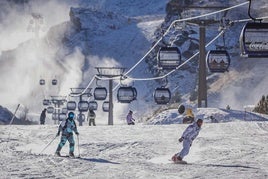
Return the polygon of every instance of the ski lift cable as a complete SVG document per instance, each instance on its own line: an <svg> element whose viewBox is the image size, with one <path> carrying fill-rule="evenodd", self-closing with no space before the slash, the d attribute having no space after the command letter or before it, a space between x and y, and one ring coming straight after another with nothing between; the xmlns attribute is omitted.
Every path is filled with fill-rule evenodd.
<svg viewBox="0 0 268 179"><path fill-rule="evenodd" d="M163 38L163 37L167 35L167 34L173 26L174 24L178 22L182 22L187 21L204 17L212 15L226 11L242 6L243 6L249 3L250 2L246 2L233 6L220 10L205 14L197 16L186 18L182 19L174 20L167 29L165 33L159 39L139 61L127 71L124 75L127 75L139 65L151 52L160 42ZM117 84L116 87L114 87L113 91L117 89L120 85L121 84Z"/></svg>
<svg viewBox="0 0 268 179"><path fill-rule="evenodd" d="M180 65L177 68L162 76L155 77L151 78L137 78L127 77L130 79L134 81L143 81L156 80L160 79L165 78L176 71L177 70L186 64L195 57L199 54L199 51L197 52L192 56ZM222 30L219 34L210 41L205 47L207 48L209 46L222 35L224 34L225 30Z"/></svg>
<svg viewBox="0 0 268 179"><path fill-rule="evenodd" d="M249 18L247 19L233 20L230 22L234 23L247 22L253 20ZM265 17L259 17L256 19L268 19L268 16L263 16Z"/></svg>
<svg viewBox="0 0 268 179"><path fill-rule="evenodd" d="M136 66L138 66L145 58L158 44L163 38L163 37L167 35L167 34L173 26L175 23L180 22L192 20L208 16L212 15L226 11L242 6L247 4L250 2L246 2L233 6L220 10L213 12L197 16L181 19L175 20L172 22L166 31L161 37L154 45L140 60L131 68L125 73L125 75L129 74L132 70L136 68Z"/></svg>
<svg viewBox="0 0 268 179"><path fill-rule="evenodd" d="M148 51L140 60L127 71L124 75L125 76L127 75L137 67L152 51L156 46L160 43L164 36L166 36L175 23L187 21L204 17L213 15L219 13L227 11L247 4L250 2L246 2L236 5L223 9L209 13L187 18L182 19L174 20L167 29L166 31L157 41ZM72 97L79 96L85 93L86 91L95 79L96 78L102 80L119 79L119 77L111 78L102 78L98 77L95 75L91 80L85 89L81 94L73 95L72 96ZM186 63L200 53L198 51L197 53L193 55L190 59L188 59ZM114 87L113 91L117 89L120 84L117 84L116 87ZM172 73L176 70L176 69L172 71L171 72L171 73L167 73L169 74L165 76L167 76ZM183 64L179 66L179 67L185 64L184 62Z"/></svg>

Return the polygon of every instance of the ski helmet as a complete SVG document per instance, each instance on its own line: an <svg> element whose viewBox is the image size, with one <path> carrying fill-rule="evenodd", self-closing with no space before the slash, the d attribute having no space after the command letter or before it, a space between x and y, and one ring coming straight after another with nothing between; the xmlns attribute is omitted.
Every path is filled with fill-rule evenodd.
<svg viewBox="0 0 268 179"><path fill-rule="evenodd" d="M73 112L69 112L68 115L69 120L70 119L74 119L75 114Z"/></svg>

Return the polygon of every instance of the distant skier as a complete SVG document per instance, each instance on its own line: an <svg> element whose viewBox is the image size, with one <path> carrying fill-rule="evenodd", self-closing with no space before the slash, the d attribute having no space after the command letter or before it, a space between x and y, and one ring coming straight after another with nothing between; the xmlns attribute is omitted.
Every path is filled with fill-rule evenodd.
<svg viewBox="0 0 268 179"><path fill-rule="evenodd" d="M129 125L135 125L134 121L136 120L132 117L133 112L130 110L126 118L128 126Z"/></svg>
<svg viewBox="0 0 268 179"><path fill-rule="evenodd" d="M43 125L45 124L46 114L46 108L41 112L40 119L40 124Z"/></svg>
<svg viewBox="0 0 268 179"><path fill-rule="evenodd" d="M203 123L203 121L202 119L198 119L197 122L195 122L189 125L183 133L181 139L180 137L179 142L183 142L183 148L180 153L175 154L172 158L172 160L176 163L187 163L182 159L188 154L193 141L198 135L200 130Z"/></svg>
<svg viewBox="0 0 268 179"><path fill-rule="evenodd" d="M89 121L89 126L91 126L91 122L93 126L96 126L95 121L96 115L94 111L92 110L90 110L87 117L87 121Z"/></svg>
<svg viewBox="0 0 268 179"><path fill-rule="evenodd" d="M74 116L75 116L73 112L69 112L68 114L68 118L66 120L62 121L60 125L59 124L58 132L56 136L59 136L61 131L62 133L61 140L59 144L55 154L58 156L61 156L60 152L62 148L65 144L68 139L69 145L69 155L70 157L74 157L74 149L75 143L73 135L73 130L77 136L78 135L79 135L76 124L74 120Z"/></svg>

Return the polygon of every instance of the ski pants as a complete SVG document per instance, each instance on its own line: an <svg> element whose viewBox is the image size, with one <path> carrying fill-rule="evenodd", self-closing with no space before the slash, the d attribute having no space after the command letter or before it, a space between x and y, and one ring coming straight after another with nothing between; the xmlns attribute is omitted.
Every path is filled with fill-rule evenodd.
<svg viewBox="0 0 268 179"><path fill-rule="evenodd" d="M192 144L192 141L188 139L185 139L183 142L183 148L179 154L179 156L183 159L189 152L190 148Z"/></svg>
<svg viewBox="0 0 268 179"><path fill-rule="evenodd" d="M95 119L90 119L89 121L89 125L90 127L92 122L93 126L96 126L95 121Z"/></svg>
<svg viewBox="0 0 268 179"><path fill-rule="evenodd" d="M73 135L72 133L70 134L62 134L61 139L61 140L58 146L57 151L60 151L65 144L68 139L69 145L69 152L72 153L74 152L74 148L75 144Z"/></svg>

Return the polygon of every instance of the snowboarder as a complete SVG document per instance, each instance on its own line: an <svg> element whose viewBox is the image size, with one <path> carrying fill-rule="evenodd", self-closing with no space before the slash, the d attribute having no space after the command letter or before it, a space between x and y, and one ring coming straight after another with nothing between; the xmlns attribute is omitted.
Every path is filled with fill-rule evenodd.
<svg viewBox="0 0 268 179"><path fill-rule="evenodd" d="M135 125L134 121L136 120L132 117L133 112L130 110L126 118L128 126L129 125Z"/></svg>
<svg viewBox="0 0 268 179"><path fill-rule="evenodd" d="M198 119L197 122L195 122L188 126L184 132L179 140L179 142L183 142L183 148L180 153L175 154L172 158L172 162L173 161L176 163L186 163L183 159L189 152L191 146L194 139L198 136L199 132L201 129L202 123L203 125L203 121L202 119Z"/></svg>
<svg viewBox="0 0 268 179"><path fill-rule="evenodd" d="M87 121L89 121L89 125L90 127L92 122L93 126L96 126L95 121L96 115L94 111L92 110L90 110L87 117Z"/></svg>
<svg viewBox="0 0 268 179"><path fill-rule="evenodd" d="M60 135L60 131L61 133L62 131L61 140L58 146L55 154L58 156L61 156L60 152L62 148L65 144L68 139L69 145L69 155L70 157L74 157L74 149L75 143L73 135L73 131L74 131L76 135L80 135L79 134L77 130L77 127L75 122L74 119L75 114L73 112L69 112L68 114L68 118L66 120L62 121L60 125L59 124L58 132L56 136L58 136Z"/></svg>
<svg viewBox="0 0 268 179"><path fill-rule="evenodd" d="M46 112L46 108L41 112L40 119L40 124L43 125L45 124Z"/></svg>

